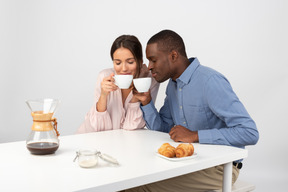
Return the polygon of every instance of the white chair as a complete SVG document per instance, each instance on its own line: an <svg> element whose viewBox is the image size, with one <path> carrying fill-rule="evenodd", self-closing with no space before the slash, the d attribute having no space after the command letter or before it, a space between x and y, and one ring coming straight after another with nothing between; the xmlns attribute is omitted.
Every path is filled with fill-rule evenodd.
<svg viewBox="0 0 288 192"><path fill-rule="evenodd" d="M254 190L255 189L255 185L252 184L245 181L237 180L232 187L232 192L250 192ZM206 191L209 192L222 192L222 190L214 190L212 191Z"/></svg>

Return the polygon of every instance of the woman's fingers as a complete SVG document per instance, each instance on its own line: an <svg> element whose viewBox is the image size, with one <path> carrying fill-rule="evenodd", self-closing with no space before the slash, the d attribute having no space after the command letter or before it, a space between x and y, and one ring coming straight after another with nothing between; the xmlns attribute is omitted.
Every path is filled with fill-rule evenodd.
<svg viewBox="0 0 288 192"><path fill-rule="evenodd" d="M109 92L114 91L118 88L117 87L114 82L115 82L114 77L114 73L112 73L108 76L103 78L103 82L102 80L101 85L102 91L109 93Z"/></svg>

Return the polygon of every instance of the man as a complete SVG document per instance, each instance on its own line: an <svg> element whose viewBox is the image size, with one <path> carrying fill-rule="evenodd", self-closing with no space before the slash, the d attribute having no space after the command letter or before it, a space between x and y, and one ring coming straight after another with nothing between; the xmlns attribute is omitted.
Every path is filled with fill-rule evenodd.
<svg viewBox="0 0 288 192"><path fill-rule="evenodd" d="M170 30L164 30L151 37L147 44L146 51L146 56L149 61L148 69L152 71L152 76L160 83L170 79L166 89L166 96L164 104L158 113L156 109L149 93L136 94L141 103L141 107L148 129L166 132L170 134L171 139L177 142L185 142L190 143L197 142L205 144L216 144L233 146L243 148L247 145L253 145L257 143L259 136L256 126L243 105L239 100L227 79L220 73L210 68L200 65L197 58L187 58L184 42L178 34ZM201 191L220 189L222 186L223 166L217 166L208 169L158 182L131 189L135 191ZM234 183L238 177L242 164L240 159L236 162L233 162L233 172L232 179Z"/></svg>

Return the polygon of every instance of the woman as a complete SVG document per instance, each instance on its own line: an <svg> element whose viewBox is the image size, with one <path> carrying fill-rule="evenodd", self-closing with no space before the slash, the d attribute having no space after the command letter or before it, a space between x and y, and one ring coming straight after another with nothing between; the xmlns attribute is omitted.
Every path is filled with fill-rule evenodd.
<svg viewBox="0 0 288 192"><path fill-rule="evenodd" d="M77 131L77 133L82 133L118 129L132 130L142 128L145 126L145 121L143 118L139 100L133 95L133 82L129 89L120 89L115 85L113 76L116 74L129 74L136 78L146 70L148 70L145 64L143 64L142 47L140 42L135 36L129 35L122 35L116 39L112 45L110 53L113 63L113 68L106 69L100 72L97 80L95 94L95 99L94 104L86 116L84 122ZM155 101L159 87L159 84L152 77L152 83L150 89L153 101Z"/></svg>

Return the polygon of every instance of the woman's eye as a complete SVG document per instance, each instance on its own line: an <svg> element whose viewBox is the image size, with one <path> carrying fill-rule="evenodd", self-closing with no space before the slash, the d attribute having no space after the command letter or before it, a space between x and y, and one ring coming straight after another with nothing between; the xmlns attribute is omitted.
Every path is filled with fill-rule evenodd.
<svg viewBox="0 0 288 192"><path fill-rule="evenodd" d="M128 62L129 64L133 64L134 62L135 61L130 62L132 61Z"/></svg>
<svg viewBox="0 0 288 192"><path fill-rule="evenodd" d="M115 62L116 65L120 65L122 63L120 62Z"/></svg>

